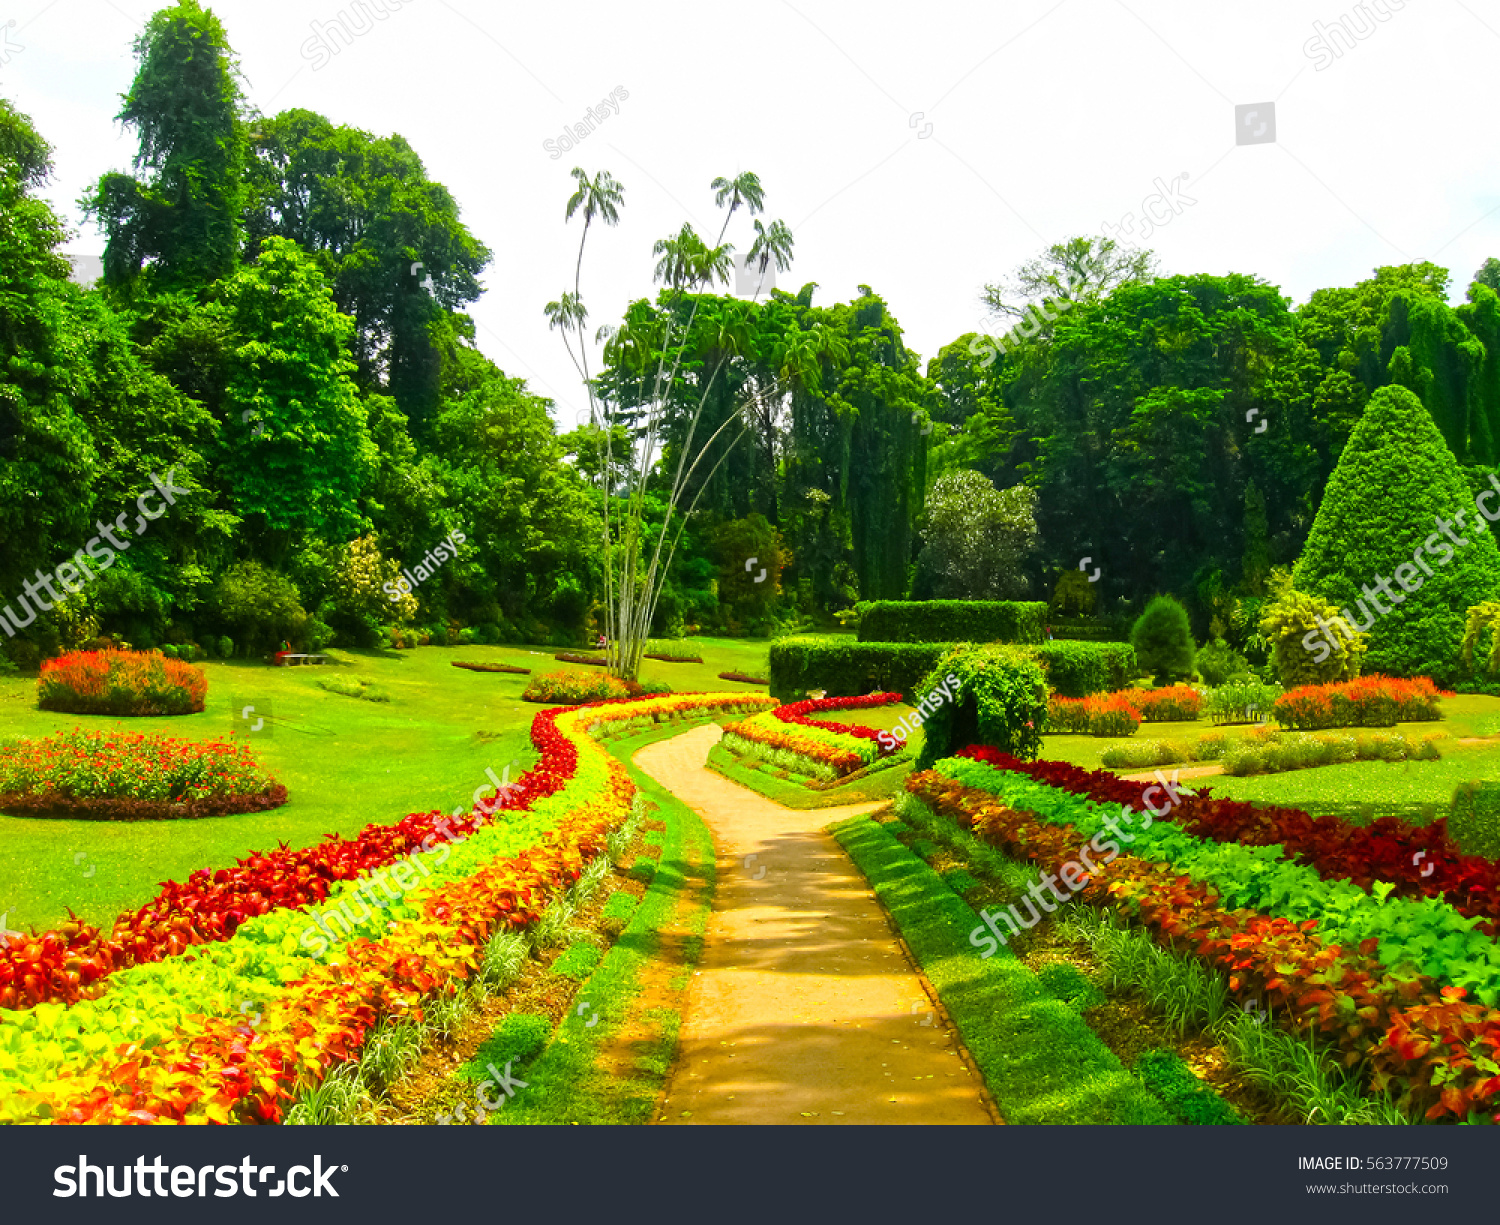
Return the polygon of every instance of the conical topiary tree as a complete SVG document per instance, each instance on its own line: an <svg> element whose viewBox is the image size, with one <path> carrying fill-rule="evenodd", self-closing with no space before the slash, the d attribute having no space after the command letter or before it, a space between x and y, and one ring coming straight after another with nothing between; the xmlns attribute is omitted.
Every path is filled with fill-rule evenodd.
<svg viewBox="0 0 1500 1225"><path fill-rule="evenodd" d="M1169 596L1159 595L1153 599L1131 628L1130 639L1141 667L1153 675L1157 684L1167 684L1190 677L1194 669L1195 647L1186 610L1179 602Z"/></svg>
<svg viewBox="0 0 1500 1225"><path fill-rule="evenodd" d="M1500 594L1500 552L1439 429L1416 395L1404 387L1388 386L1374 393L1351 434L1332 475L1293 578L1295 589L1320 595L1336 604L1357 629L1369 631L1364 671L1403 675L1427 675L1444 685L1456 678L1467 609Z"/></svg>

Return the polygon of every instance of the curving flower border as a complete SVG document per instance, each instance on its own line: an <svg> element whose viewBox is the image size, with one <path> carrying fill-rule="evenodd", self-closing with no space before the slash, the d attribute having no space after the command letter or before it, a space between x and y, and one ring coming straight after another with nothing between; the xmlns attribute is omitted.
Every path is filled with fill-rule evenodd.
<svg viewBox="0 0 1500 1225"><path fill-rule="evenodd" d="M770 703L762 694L669 695L542 712L533 723L533 738L544 759L515 786L464 819L462 844L409 852L421 868L421 882L392 904L360 918L347 937L315 956L305 933L349 894L352 877L312 887L325 899L320 907L276 905L239 925L231 936L192 953L122 969L99 998L0 1013L0 1083L0 1122L276 1122L299 1081L315 1080L358 1050L369 1027L384 1016L420 1015L423 1000L468 979L478 969L491 934L532 924L552 894L576 881L585 862L601 850L605 836L628 816L635 789L626 770L592 738L607 723L738 713ZM381 844L330 840L340 851L361 843L366 873L378 857L389 863L426 819L408 818L400 835ZM259 860L241 866L262 871Z"/></svg>

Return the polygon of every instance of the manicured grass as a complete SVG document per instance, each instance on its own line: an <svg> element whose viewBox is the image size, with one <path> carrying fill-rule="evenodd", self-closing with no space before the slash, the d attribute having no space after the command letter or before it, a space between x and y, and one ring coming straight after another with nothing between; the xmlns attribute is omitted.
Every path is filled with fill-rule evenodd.
<svg viewBox="0 0 1500 1225"><path fill-rule="evenodd" d="M985 960L968 941L968 934L980 921L974 911L945 885L937 874L870 818L858 817L835 825L832 832L868 879L935 988L980 1069L1003 1117L1010 1124L1171 1124L1174 1118L1138 1083L1074 1010L1051 994L1007 946Z"/></svg>
<svg viewBox="0 0 1500 1225"><path fill-rule="evenodd" d="M574 997L589 1004L585 1018L576 1007L565 1019L542 1055L525 1067L527 1087L490 1119L495 1124L637 1124L651 1121L673 1059L682 1018L676 1011L644 1007L642 974L662 953L661 931L671 927L684 934L682 960L669 987L680 993L699 958L716 881L713 841L701 818L628 762L634 750L663 737L660 728L608 744L610 751L628 767L634 781L659 807L651 816L665 825L660 864L627 927ZM629 1075L598 1064L599 1056L620 1033L629 1031L637 1054ZM698 724L685 722L672 727L673 735Z"/></svg>
<svg viewBox="0 0 1500 1225"><path fill-rule="evenodd" d="M500 778L509 764L512 778L536 761L528 733L538 707L518 700L528 677L453 669L451 660L546 667L552 648L462 646L393 651L328 651L338 666L275 668L258 661L204 662L210 686L206 712L189 716L127 719L37 711L34 678L0 678L0 739L43 736L74 727L116 728L202 739L222 738L250 724L235 717L245 704L270 713L269 734L247 737L259 760L289 788L289 803L270 812L177 821L119 822L0 815L0 915L10 929L55 926L71 908L90 922L106 925L155 896L162 881L228 865L252 851L312 845L334 832L348 837L371 822L395 822L408 813L470 806L476 787L489 788L486 767ZM717 671L765 668L766 642L695 638L706 661L702 665L647 662L641 678L665 682L678 691L764 693L761 687L718 680ZM392 698L388 704L354 700L319 688L318 680L335 678L375 683Z"/></svg>
<svg viewBox="0 0 1500 1225"><path fill-rule="evenodd" d="M1198 781L1216 796L1300 808L1317 815L1335 815L1357 824L1366 824L1378 816L1391 815L1421 825L1447 813L1456 786L1469 780L1500 778L1500 746L1463 748L1445 744L1443 760L1393 763L1365 762L1321 767L1274 775L1242 777L1217 776Z"/></svg>
<svg viewBox="0 0 1500 1225"><path fill-rule="evenodd" d="M878 768L826 789L808 787L806 783L815 780L751 762L716 744L710 751L706 765L721 775L782 805L796 810L807 810L886 799L899 792L912 767L911 759Z"/></svg>

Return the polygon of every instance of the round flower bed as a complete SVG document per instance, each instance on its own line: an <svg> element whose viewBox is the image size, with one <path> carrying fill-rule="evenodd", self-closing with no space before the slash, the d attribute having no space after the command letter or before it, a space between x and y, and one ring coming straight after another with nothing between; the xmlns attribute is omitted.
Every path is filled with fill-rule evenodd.
<svg viewBox="0 0 1500 1225"><path fill-rule="evenodd" d="M534 676L521 695L523 700L554 705L579 705L601 701L638 697L671 692L670 688L660 684L642 685L638 682L621 680L607 674L594 674L559 670Z"/></svg>
<svg viewBox="0 0 1500 1225"><path fill-rule="evenodd" d="M103 650L71 653L43 662L38 683L38 707L43 710L124 716L154 716L196 713L204 711L208 682L202 669L155 652Z"/></svg>
<svg viewBox="0 0 1500 1225"><path fill-rule="evenodd" d="M0 810L15 813L113 819L155 819L197 817L266 810L287 803L287 789L259 766L246 748L219 741L200 742L160 736L76 729L39 740L21 740L0 746Z"/></svg>

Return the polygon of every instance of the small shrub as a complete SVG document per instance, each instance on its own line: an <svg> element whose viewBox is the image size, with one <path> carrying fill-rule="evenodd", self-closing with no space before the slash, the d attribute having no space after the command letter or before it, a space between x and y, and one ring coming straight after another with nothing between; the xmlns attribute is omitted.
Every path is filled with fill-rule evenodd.
<svg viewBox="0 0 1500 1225"><path fill-rule="evenodd" d="M1358 677L1368 645L1367 635L1355 630L1344 618L1336 605L1320 597L1287 588L1263 609L1259 628L1260 634L1271 646L1272 663L1282 684L1288 687L1326 684Z"/></svg>
<svg viewBox="0 0 1500 1225"><path fill-rule="evenodd" d="M329 676L318 678L317 683L319 688L339 695L379 703L389 703L392 699L387 692L364 678Z"/></svg>
<svg viewBox="0 0 1500 1225"><path fill-rule="evenodd" d="M1144 740L1108 747L1101 755L1101 762L1107 769L1147 769L1188 760L1186 747L1178 743L1155 740Z"/></svg>
<svg viewBox="0 0 1500 1225"><path fill-rule="evenodd" d="M1484 781L1472 781L1457 788L1452 802L1447 828L1449 836L1465 854L1478 855L1490 859L1500 859L1500 783Z"/></svg>
<svg viewBox="0 0 1500 1225"><path fill-rule="evenodd" d="M1141 668L1154 675L1157 685L1169 685L1174 681L1191 677L1193 670L1194 644L1185 607L1170 596L1158 596L1152 600L1132 628L1130 639Z"/></svg>
<svg viewBox="0 0 1500 1225"><path fill-rule="evenodd" d="M1221 637L1199 649L1195 657L1195 666L1204 683L1210 686L1220 686L1232 680L1246 678L1250 675L1248 662L1245 657L1232 649Z"/></svg>
<svg viewBox="0 0 1500 1225"><path fill-rule="evenodd" d="M154 653L99 651L72 653L44 662L38 682L38 707L45 710L129 716L176 715L203 712L209 683L201 669Z"/></svg>
<svg viewBox="0 0 1500 1225"><path fill-rule="evenodd" d="M226 635L218 638L216 644L219 657L226 660L233 658L234 646L233 639Z"/></svg>

